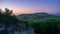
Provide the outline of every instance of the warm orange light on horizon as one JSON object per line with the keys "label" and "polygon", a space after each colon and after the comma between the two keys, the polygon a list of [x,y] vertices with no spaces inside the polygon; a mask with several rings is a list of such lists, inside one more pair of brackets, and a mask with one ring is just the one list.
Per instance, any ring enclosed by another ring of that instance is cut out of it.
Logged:
{"label": "warm orange light on horizon", "polygon": [[21,10],[17,9],[15,10],[14,8],[13,12],[15,15],[24,14],[35,13],[42,12],[53,13],[53,11],[57,11],[54,9],[43,8],[41,9],[23,9]]}

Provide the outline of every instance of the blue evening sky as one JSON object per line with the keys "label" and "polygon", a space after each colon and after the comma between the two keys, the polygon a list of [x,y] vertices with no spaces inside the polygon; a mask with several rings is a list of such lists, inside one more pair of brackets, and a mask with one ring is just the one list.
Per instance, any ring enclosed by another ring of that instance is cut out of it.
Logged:
{"label": "blue evening sky", "polygon": [[59,11],[60,7],[60,0],[0,0],[0,8],[4,9],[4,8],[8,7],[7,8],[15,10],[14,11],[14,13],[20,14],[25,13],[32,13],[41,12],[45,12],[53,14],[54,13],[60,13],[60,9]]}

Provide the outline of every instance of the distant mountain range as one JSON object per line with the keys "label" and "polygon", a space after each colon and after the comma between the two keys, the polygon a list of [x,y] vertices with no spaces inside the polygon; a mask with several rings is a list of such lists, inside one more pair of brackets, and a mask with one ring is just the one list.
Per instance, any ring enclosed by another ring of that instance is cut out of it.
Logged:
{"label": "distant mountain range", "polygon": [[51,14],[49,14],[44,12],[40,12],[40,13],[28,14],[24,14],[18,15],[18,18],[23,19],[41,19],[48,18],[52,18],[59,17]]}

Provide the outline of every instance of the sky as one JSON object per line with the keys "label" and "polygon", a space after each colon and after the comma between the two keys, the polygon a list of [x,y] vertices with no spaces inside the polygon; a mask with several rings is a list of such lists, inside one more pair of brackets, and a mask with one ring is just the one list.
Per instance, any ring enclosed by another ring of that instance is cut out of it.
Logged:
{"label": "sky", "polygon": [[0,0],[0,7],[1,9],[10,8],[8,9],[13,10],[13,13],[17,15],[21,14],[25,14],[26,13],[27,14],[32,13],[45,12],[52,14],[56,14],[60,13],[60,9],[59,11],[60,7],[60,0]]}

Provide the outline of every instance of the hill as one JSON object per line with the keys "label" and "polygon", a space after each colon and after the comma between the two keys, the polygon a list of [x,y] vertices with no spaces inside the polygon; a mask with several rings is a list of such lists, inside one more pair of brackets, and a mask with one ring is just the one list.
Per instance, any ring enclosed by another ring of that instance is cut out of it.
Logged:
{"label": "hill", "polygon": [[28,14],[24,14],[18,15],[18,18],[23,19],[42,19],[47,18],[51,18],[58,17],[44,12],[40,12],[40,13]]}

